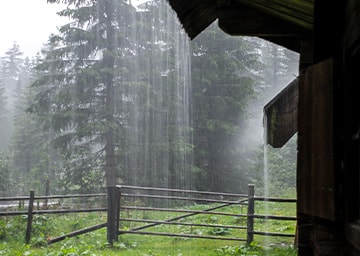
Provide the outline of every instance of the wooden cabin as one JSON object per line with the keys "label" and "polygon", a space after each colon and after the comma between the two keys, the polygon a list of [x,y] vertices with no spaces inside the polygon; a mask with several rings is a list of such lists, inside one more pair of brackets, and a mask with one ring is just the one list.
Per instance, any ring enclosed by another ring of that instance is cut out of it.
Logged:
{"label": "wooden cabin", "polygon": [[[298,224],[296,244],[299,256],[310,255],[344,255],[348,256],[360,255],[360,128],[360,1],[355,0],[197,0],[168,0],[190,38],[194,38],[217,19],[220,29],[233,36],[243,35],[260,37],[300,53],[299,76],[296,86],[295,108],[291,108],[293,113],[283,117],[282,121],[270,124],[270,130],[274,135],[269,143],[276,146],[281,146],[293,132],[298,132],[297,194],[298,200],[297,212]],[[275,98],[273,104],[268,105],[265,109],[269,115],[278,102]],[[296,118],[296,127],[286,124],[295,122],[287,120]]]}

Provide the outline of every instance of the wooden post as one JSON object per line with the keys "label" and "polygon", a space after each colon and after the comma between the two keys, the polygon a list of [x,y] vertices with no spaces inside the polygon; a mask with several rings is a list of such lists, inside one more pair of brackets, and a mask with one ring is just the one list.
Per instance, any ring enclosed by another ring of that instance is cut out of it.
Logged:
{"label": "wooden post", "polygon": [[249,184],[248,187],[248,203],[247,222],[247,244],[250,244],[253,240],[253,239],[254,233],[253,235],[254,229],[254,194],[255,196],[254,190],[254,186],[253,184]]}
{"label": "wooden post", "polygon": [[[118,186],[117,188],[117,206],[116,221],[116,225],[117,227],[116,232],[117,236],[115,237],[118,239],[119,232],[120,226],[120,221],[119,223],[120,215],[120,208],[121,194],[121,190]],[[118,241],[117,239],[116,241]]]}
{"label": "wooden post", "polygon": [[[50,195],[50,182],[49,177],[46,181],[45,188],[45,195],[48,196]],[[48,209],[48,199],[45,199],[44,204],[44,208],[47,209]]]}
{"label": "wooden post", "polygon": [[119,192],[117,187],[115,186],[111,186],[109,187],[108,188],[108,194],[107,225],[107,240],[111,246],[114,242],[118,241],[119,219],[119,208],[120,204],[119,199]]}
{"label": "wooden post", "polygon": [[27,225],[25,241],[27,245],[28,244],[30,243],[32,229],[33,213],[33,207],[35,194],[33,190],[32,191],[31,189],[30,194],[28,209],[28,214]]}

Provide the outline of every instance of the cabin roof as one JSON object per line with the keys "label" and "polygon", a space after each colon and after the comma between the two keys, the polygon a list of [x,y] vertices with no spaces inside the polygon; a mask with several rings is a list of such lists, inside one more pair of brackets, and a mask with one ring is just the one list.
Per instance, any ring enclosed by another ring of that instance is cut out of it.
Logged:
{"label": "cabin roof", "polygon": [[198,35],[217,19],[220,28],[225,32],[231,35],[257,36],[266,39],[295,51],[300,51],[300,39],[309,38],[313,30],[313,20],[314,0],[167,0],[177,14],[179,19],[188,35],[192,39]]}

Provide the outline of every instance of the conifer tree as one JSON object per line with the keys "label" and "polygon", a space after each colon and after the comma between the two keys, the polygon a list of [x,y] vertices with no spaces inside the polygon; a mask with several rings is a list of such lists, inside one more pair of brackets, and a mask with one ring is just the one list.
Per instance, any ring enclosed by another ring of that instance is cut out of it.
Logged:
{"label": "conifer tree", "polygon": [[11,48],[6,51],[4,56],[1,59],[1,77],[3,85],[4,91],[4,95],[2,96],[6,98],[6,114],[2,122],[2,140],[1,149],[6,150],[10,142],[13,130],[13,123],[14,103],[16,99],[20,84],[20,73],[23,66],[23,62],[22,53],[20,50],[20,46],[15,41]]}
{"label": "conifer tree", "polygon": [[[138,11],[129,1],[101,0],[97,1],[80,1],[65,1],[69,8],[59,13],[71,19],[70,23],[61,27],[58,35],[53,35],[44,51],[44,58],[36,69],[38,74],[32,88],[36,91],[36,99],[31,109],[39,115],[43,122],[44,127],[54,131],[56,135],[53,144],[62,150],[66,160],[64,182],[81,191],[98,188],[105,184],[109,186],[122,182],[129,184],[164,186],[179,186],[188,180],[182,169],[192,147],[187,141],[189,128],[183,120],[189,115],[186,110],[187,93],[183,88],[183,84],[188,83],[184,74],[188,62],[179,56],[184,55],[179,43],[180,36],[173,31],[176,26],[176,16],[165,13],[170,9],[161,1],[149,1],[141,6],[142,11]],[[102,184],[103,170],[106,178]],[[185,38],[184,32],[181,36]]]}
{"label": "conifer tree", "polygon": [[242,38],[226,36],[217,26],[213,25],[206,30],[193,41],[192,48],[193,55],[192,60],[193,109],[195,154],[195,164],[199,171],[198,187],[214,191],[244,191],[248,182],[247,170],[244,169],[242,156],[245,150],[242,146],[242,131],[247,119],[246,113],[249,101],[254,97],[255,87],[255,78],[258,78],[256,71],[260,64],[258,55],[248,38]]}
{"label": "conifer tree", "polygon": [[0,127],[0,135],[1,133],[0,140],[0,150],[4,150],[5,149],[4,145],[5,145],[7,140],[6,139],[5,135],[7,134],[6,128],[7,118],[7,99],[5,94],[5,90],[4,83],[3,85],[1,78],[0,81],[0,119],[2,120],[2,124]]}
{"label": "conifer tree", "polygon": [[[34,95],[34,89],[30,87],[34,76],[33,69],[37,62],[37,60],[30,61],[27,57],[24,62],[23,68],[20,73],[20,78],[18,88],[16,95],[16,100],[14,103],[14,130],[10,146],[8,151],[11,157],[11,175],[13,180],[16,181],[14,187],[18,191],[22,191],[22,195],[32,189],[36,188],[38,194],[45,193],[45,184],[51,180],[55,180],[54,174],[60,169],[57,163],[58,157],[50,146],[51,136],[49,136],[49,131],[43,131],[41,124],[37,115],[28,110],[32,103]],[[55,185],[52,191],[56,191]]]}
{"label": "conifer tree", "polygon": [[40,75],[33,85],[38,92],[34,111],[42,115],[49,128],[56,132],[54,143],[58,148],[62,148],[66,162],[68,182],[74,183],[76,189],[94,189],[102,183],[102,170],[105,169],[105,185],[110,186],[115,185],[119,174],[118,169],[116,152],[118,148],[117,143],[122,124],[115,112],[119,103],[115,98],[121,85],[121,77],[126,75],[119,66],[120,60],[129,45],[126,36],[131,26],[134,9],[127,1],[104,0],[94,1],[87,1],[83,0],[73,1],[65,1],[68,7],[59,14],[70,18],[70,22],[60,28],[59,35],[53,35],[50,40],[51,46],[45,53],[45,58],[37,68]]}

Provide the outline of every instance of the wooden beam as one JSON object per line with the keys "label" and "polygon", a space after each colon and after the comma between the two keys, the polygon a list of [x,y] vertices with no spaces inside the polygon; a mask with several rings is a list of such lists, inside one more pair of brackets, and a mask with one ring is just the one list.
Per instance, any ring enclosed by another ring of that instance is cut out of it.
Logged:
{"label": "wooden beam", "polygon": [[303,28],[309,31],[313,31],[313,18],[314,2],[310,0],[291,0],[293,1],[285,0],[235,0],[235,2],[240,3],[275,17],[294,24]]}
{"label": "wooden beam", "polygon": [[226,32],[232,35],[247,35],[266,36],[289,37],[298,37],[302,36],[308,32],[301,27],[296,25],[290,24],[282,20],[263,13],[243,5],[232,5],[226,8],[222,8],[218,10],[219,26]]}
{"label": "wooden beam", "polygon": [[297,132],[298,128],[298,88],[298,79],[295,79],[283,90],[273,99],[264,107],[264,113],[266,122],[263,126],[266,127],[266,143],[276,148],[280,148]]}
{"label": "wooden beam", "polygon": [[312,37],[311,32],[297,25],[289,23],[285,21],[262,12],[255,9],[239,3],[231,3],[230,5],[222,7],[218,9],[218,25],[223,31],[231,35],[236,35],[257,36],[272,42],[283,46],[293,51],[300,52],[302,40],[308,40]]}

